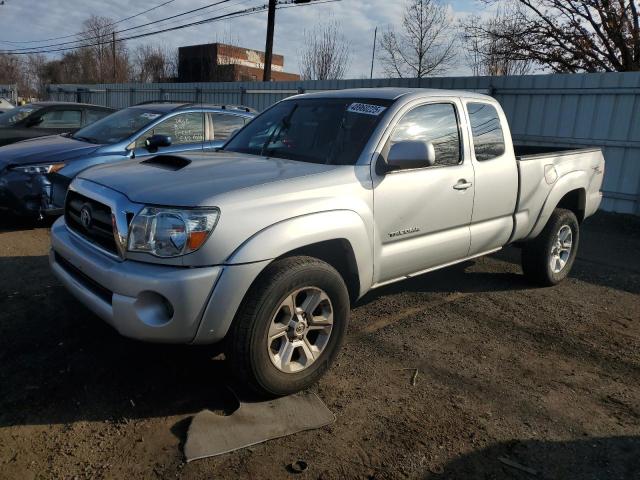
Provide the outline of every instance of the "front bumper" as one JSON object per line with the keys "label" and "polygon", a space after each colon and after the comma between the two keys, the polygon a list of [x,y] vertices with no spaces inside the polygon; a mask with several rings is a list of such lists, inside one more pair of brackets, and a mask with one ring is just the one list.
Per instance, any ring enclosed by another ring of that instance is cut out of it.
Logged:
{"label": "front bumper", "polygon": [[194,340],[211,294],[223,270],[222,266],[191,268],[167,266],[113,258],[99,251],[86,241],[69,231],[65,225],[64,218],[59,218],[51,228],[51,241],[50,264],[54,273],[71,293],[91,310],[125,336],[141,340],[170,343],[190,343]]}
{"label": "front bumper", "polygon": [[28,174],[10,170],[5,170],[0,173],[0,210],[8,211],[17,215],[32,216],[37,216],[44,210],[48,209],[49,202],[51,194],[51,184],[44,175],[35,174]]}

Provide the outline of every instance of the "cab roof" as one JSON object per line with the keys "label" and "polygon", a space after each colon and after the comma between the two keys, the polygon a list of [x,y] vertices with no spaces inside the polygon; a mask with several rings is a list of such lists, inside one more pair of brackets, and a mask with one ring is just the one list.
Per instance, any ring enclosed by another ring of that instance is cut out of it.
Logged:
{"label": "cab roof", "polygon": [[377,99],[396,100],[402,97],[411,95],[430,96],[448,96],[489,100],[495,100],[491,97],[483,94],[462,90],[450,90],[440,89],[418,88],[381,87],[377,88],[359,88],[323,91],[298,95],[289,98],[364,98]]}
{"label": "cab roof", "polygon": [[236,113],[255,113],[255,110],[248,107],[235,105],[227,105],[185,102],[162,101],[147,101],[128,107],[129,108],[151,109],[155,111],[165,113],[188,108],[200,108],[212,111],[230,111]]}

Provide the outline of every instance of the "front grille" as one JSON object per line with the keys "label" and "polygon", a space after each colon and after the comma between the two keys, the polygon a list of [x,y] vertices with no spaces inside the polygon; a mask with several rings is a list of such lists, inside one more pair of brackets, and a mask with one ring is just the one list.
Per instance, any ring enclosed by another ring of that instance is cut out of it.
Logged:
{"label": "front grille", "polygon": [[[114,254],[118,254],[117,248],[114,236],[110,207],[74,191],[69,190],[66,197],[65,214],[66,223],[69,228],[89,241]],[[90,220],[88,225],[83,224],[82,219],[82,211],[87,210]]]}
{"label": "front grille", "polygon": [[56,252],[54,252],[56,262],[70,275],[89,290],[108,304],[112,303],[113,292],[93,280]]}

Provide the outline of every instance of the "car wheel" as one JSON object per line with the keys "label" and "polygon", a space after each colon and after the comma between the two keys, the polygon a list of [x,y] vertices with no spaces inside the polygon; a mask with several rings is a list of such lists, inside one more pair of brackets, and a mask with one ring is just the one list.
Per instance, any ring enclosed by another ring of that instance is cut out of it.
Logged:
{"label": "car wheel", "polygon": [[345,336],[350,312],[349,295],[343,278],[332,266],[318,259],[304,256],[282,258],[269,265],[252,286],[238,311],[227,340],[226,355],[235,376],[241,383],[260,395],[273,396],[287,395],[304,389],[316,382],[328,369],[337,356]]}
{"label": "car wheel", "polygon": [[557,208],[553,212],[543,230],[537,238],[524,244],[522,251],[522,266],[525,276],[535,283],[546,286],[556,285],[567,277],[572,267],[576,257],[579,240],[579,225],[575,214],[569,210]]}

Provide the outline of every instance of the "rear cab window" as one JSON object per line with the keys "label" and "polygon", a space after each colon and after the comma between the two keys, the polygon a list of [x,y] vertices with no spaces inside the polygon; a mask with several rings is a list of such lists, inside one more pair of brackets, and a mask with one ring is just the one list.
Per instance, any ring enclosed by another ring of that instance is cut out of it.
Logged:
{"label": "rear cab window", "polygon": [[472,133],[473,144],[476,161],[487,161],[502,156],[505,152],[505,144],[501,121],[497,111],[493,105],[487,103],[469,102],[467,107]]}

